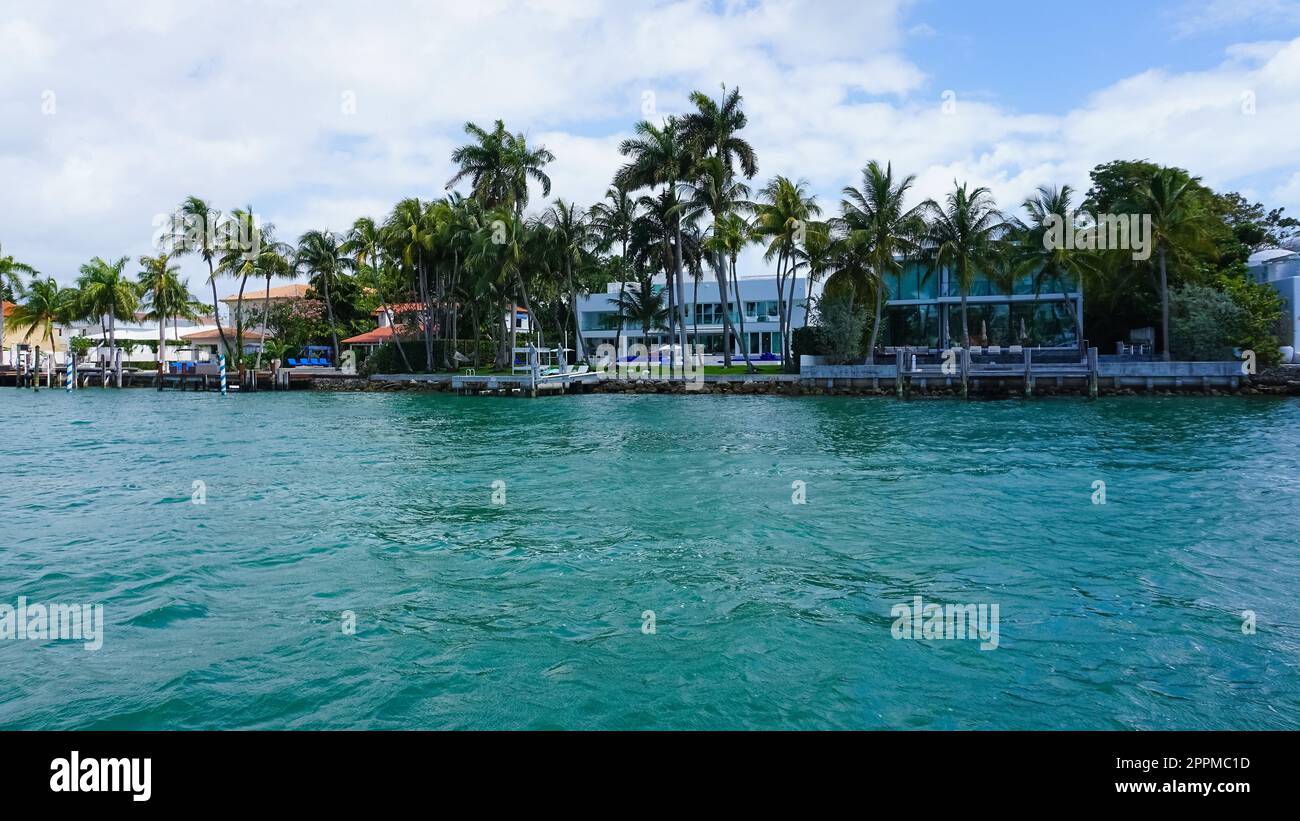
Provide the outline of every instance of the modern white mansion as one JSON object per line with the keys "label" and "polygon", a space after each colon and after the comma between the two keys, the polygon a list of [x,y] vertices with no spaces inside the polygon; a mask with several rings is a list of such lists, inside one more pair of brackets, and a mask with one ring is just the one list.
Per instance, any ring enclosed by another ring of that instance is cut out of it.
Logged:
{"label": "modern white mansion", "polygon": [[1288,249],[1271,248],[1254,253],[1248,260],[1248,267],[1256,282],[1269,285],[1279,294],[1283,303],[1283,318],[1279,334],[1281,345],[1285,348],[1300,348],[1300,252]]}
{"label": "modern white mansion", "polygon": [[[744,329],[751,358],[767,354],[779,357],[782,350],[778,312],[777,277],[741,277],[739,281],[740,301],[744,307]],[[724,327],[718,284],[711,275],[706,275],[697,286],[688,276],[684,285],[687,320],[688,344],[702,346],[706,355],[719,356],[723,353]],[[577,305],[582,338],[588,353],[594,355],[598,346],[604,344],[615,345],[618,325],[617,301],[622,284],[614,281],[602,292],[580,297]],[[791,330],[805,325],[807,313],[807,279],[795,278],[784,283],[786,308],[791,308]],[[626,345],[640,344],[655,345],[673,343],[670,332],[664,328],[652,328],[648,342],[644,339],[640,322],[625,318],[622,336]],[[733,292],[729,297],[732,323],[737,334],[741,333],[741,319],[736,299]],[[652,287],[656,292],[665,288],[665,278],[660,274],[652,280]],[[742,356],[741,340],[733,339],[733,357]],[[628,283],[629,290],[638,287],[633,283]]]}

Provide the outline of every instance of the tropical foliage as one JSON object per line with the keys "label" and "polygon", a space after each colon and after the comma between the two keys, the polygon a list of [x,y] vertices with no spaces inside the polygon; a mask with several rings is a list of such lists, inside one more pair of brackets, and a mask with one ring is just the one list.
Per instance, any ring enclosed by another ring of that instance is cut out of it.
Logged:
{"label": "tropical foliage", "polygon": [[[888,304],[904,270],[915,271],[933,290],[941,280],[959,300],[960,330],[950,334],[956,344],[972,343],[969,298],[976,285],[1031,294],[1065,307],[1068,337],[1104,348],[1143,325],[1159,328],[1160,349],[1168,353],[1179,313],[1173,293],[1190,306],[1190,284],[1222,294],[1238,309],[1224,345],[1255,348],[1266,362],[1276,346],[1277,302],[1247,279],[1244,262],[1252,250],[1294,238],[1300,223],[1232,193],[1217,194],[1185,171],[1142,161],[1119,161],[1097,167],[1082,198],[1067,186],[1044,185],[1012,214],[1000,209],[989,189],[957,180],[944,195],[922,201],[914,195],[915,177],[872,159],[828,215],[807,181],[782,173],[758,182],[759,152],[745,137],[747,122],[740,89],[723,87],[717,97],[695,91],[686,112],[656,122],[642,120],[619,146],[622,162],[602,200],[589,206],[551,195],[553,153],[497,120],[489,127],[466,123],[465,142],[450,153],[454,170],[441,196],[402,198],[388,213],[360,216],[350,225],[309,230],[293,241],[283,241],[246,206],[223,211],[196,195],[179,203],[155,254],[141,258],[138,283],[125,277],[126,260],[95,259],[84,266],[74,295],[58,297],[70,315],[100,320],[111,339],[114,325],[142,308],[160,325],[159,347],[166,352],[165,323],[195,314],[195,302],[176,270],[184,254],[202,259],[221,343],[231,355],[243,351],[251,325],[273,333],[279,354],[306,344],[329,344],[337,357],[343,338],[372,330],[377,315],[396,332],[383,361],[395,369],[435,371],[478,362],[487,350],[498,368],[508,368],[518,340],[517,311],[526,312],[534,342],[572,346],[581,359],[587,350],[578,299],[616,283],[608,326],[619,344],[630,334],[665,336],[680,346],[698,339],[700,312],[692,296],[710,276],[722,303],[711,321],[721,324],[725,365],[737,349],[751,369],[742,273],[736,266],[751,247],[775,269],[781,358],[793,366],[793,331],[803,310],[821,329],[805,338],[847,362],[891,343]],[[1045,240],[1056,218],[1075,228],[1077,206],[1089,212],[1151,214],[1154,252],[1145,260],[1124,252],[1054,246]],[[0,253],[0,290],[17,299],[36,287],[35,271]],[[287,306],[270,303],[272,281],[297,276],[309,283],[307,299]],[[235,283],[235,307],[228,322],[219,315],[218,281]],[[248,283],[267,289],[261,305],[244,310]],[[23,316],[43,315],[50,294],[43,290]],[[1087,310],[1081,321],[1069,301],[1082,293]],[[820,314],[809,283],[823,284]]]}

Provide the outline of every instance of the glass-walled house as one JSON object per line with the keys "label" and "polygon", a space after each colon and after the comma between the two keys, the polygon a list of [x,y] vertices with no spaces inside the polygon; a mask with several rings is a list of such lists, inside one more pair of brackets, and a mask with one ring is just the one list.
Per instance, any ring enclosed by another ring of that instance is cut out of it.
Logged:
{"label": "glass-walled house", "polygon": [[[791,330],[802,327],[806,321],[807,307],[806,279],[786,279],[779,294],[776,277],[755,277],[740,279],[740,303],[729,293],[731,321],[738,335],[741,331],[741,309],[744,313],[744,331],[750,356],[780,355],[782,349],[778,306],[782,301],[791,312]],[[722,306],[716,281],[707,276],[697,285],[688,278],[685,286],[688,342],[703,346],[705,354],[722,356],[724,343]],[[621,284],[614,282],[603,292],[580,297],[578,307],[580,326],[588,352],[594,354],[600,343],[614,344],[618,325],[617,301]],[[642,339],[643,331],[639,321],[625,318],[623,336],[626,345],[639,344],[657,345],[675,342],[666,328],[652,328],[648,340]],[[663,276],[655,277],[652,288],[661,293],[665,287]],[[741,339],[733,339],[733,356],[741,356]]]}
{"label": "glass-walled house", "polygon": [[[1076,329],[1082,326],[1082,295],[1073,281],[1039,282],[1037,294],[1033,276],[1025,276],[1012,283],[997,283],[984,274],[978,274],[972,282],[967,297],[967,317],[971,346],[1075,347],[1079,344]],[[883,345],[941,349],[962,345],[961,291],[955,278],[946,270],[933,271],[921,264],[906,263],[901,272],[888,277],[889,295],[882,330]]]}

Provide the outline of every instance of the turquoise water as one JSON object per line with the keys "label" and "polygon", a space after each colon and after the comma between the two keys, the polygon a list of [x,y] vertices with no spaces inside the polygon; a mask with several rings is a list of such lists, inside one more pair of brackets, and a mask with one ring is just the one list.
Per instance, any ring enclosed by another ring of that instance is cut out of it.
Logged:
{"label": "turquoise water", "polygon": [[[1145,398],[979,402],[839,398],[596,396],[520,400],[419,395],[313,394],[230,396],[124,391],[0,391],[1,602],[103,603],[106,637],[96,653],[74,642],[0,641],[0,728],[1300,728],[1300,401],[1262,398]],[[984,652],[974,640],[895,640],[890,608],[920,595],[934,603],[997,603],[1000,646]],[[1256,612],[1257,633],[1243,635],[1241,611]],[[806,505],[792,504],[792,482],[806,482]],[[1106,482],[1106,505],[1092,504],[1096,480]],[[206,505],[192,504],[194,481],[205,483]],[[492,504],[495,481],[504,481],[505,505]],[[343,631],[344,610],[356,615],[355,635]],[[646,611],[654,611],[654,634],[642,632]]]}

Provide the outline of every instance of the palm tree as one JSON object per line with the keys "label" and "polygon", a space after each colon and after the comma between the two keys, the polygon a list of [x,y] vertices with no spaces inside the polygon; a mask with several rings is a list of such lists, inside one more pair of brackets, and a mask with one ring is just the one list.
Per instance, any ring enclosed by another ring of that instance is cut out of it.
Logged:
{"label": "palm tree", "polygon": [[21,335],[30,337],[33,332],[39,332],[38,342],[48,339],[50,343],[47,365],[47,376],[49,384],[53,384],[51,368],[57,344],[54,325],[66,323],[70,319],[69,292],[59,286],[52,277],[42,278],[35,276],[27,287],[21,289],[25,297],[24,302],[16,304],[11,314],[3,323],[9,329]]}
{"label": "palm tree", "polygon": [[776,176],[760,191],[760,203],[757,208],[754,233],[757,238],[767,238],[765,260],[777,259],[779,330],[781,341],[783,367],[790,368],[789,314],[784,295],[784,278],[791,274],[791,307],[795,299],[795,286],[794,269],[797,263],[798,249],[803,242],[809,223],[822,212],[814,196],[807,192],[808,184],[805,180],[793,181],[783,176]]}
{"label": "palm tree", "polygon": [[376,293],[380,300],[382,308],[393,331],[392,343],[397,350],[408,373],[413,370],[407,357],[400,334],[400,328],[385,296],[379,273],[382,253],[382,231],[370,217],[361,217],[355,220],[345,239],[343,246],[344,251],[355,255],[356,268],[358,272],[367,269],[371,272]]}
{"label": "palm tree", "polygon": [[1153,174],[1138,191],[1131,206],[1134,213],[1151,216],[1151,241],[1157,250],[1162,331],[1162,356],[1165,361],[1171,360],[1169,338],[1169,313],[1167,258],[1168,253],[1207,245],[1205,217],[1197,208],[1192,198],[1199,179],[1190,177],[1176,169],[1162,168]]}
{"label": "palm tree", "polygon": [[740,284],[736,269],[739,252],[751,241],[750,226],[743,216],[733,212],[722,219],[719,225],[715,227],[715,237],[720,243],[729,263],[729,273],[740,327],[739,331],[740,347],[746,366],[747,373],[756,373],[757,370],[751,361],[748,336],[745,327],[745,312],[740,289]]}
{"label": "palm tree", "polygon": [[[615,182],[631,191],[662,186],[666,192],[676,197],[678,183],[688,177],[694,159],[680,132],[679,122],[670,116],[660,128],[646,121],[638,122],[635,128],[636,136],[622,141],[619,152],[630,159],[616,174]],[[673,249],[672,286],[675,290],[675,317],[679,347],[683,353],[686,349],[686,322],[684,300],[682,229],[682,213],[678,210],[672,215],[674,236]]]}
{"label": "palm tree", "polygon": [[[83,316],[99,317],[102,325],[107,321],[107,336],[115,367],[118,360],[115,327],[116,320],[131,320],[139,303],[139,293],[136,285],[123,274],[128,258],[124,256],[112,262],[96,257],[81,267],[77,285],[80,295],[78,312]],[[119,370],[117,387],[121,387]],[[102,385],[107,386],[107,374]]]}
{"label": "palm tree", "polygon": [[841,203],[841,224],[848,233],[860,235],[868,250],[875,293],[874,319],[869,344],[869,356],[874,354],[882,320],[882,310],[888,288],[888,274],[901,272],[904,258],[916,254],[925,226],[923,204],[907,209],[904,200],[915,179],[913,174],[895,182],[891,163],[883,167],[873,159],[862,170],[862,189],[847,186],[842,191],[844,198]]}
{"label": "palm tree", "polygon": [[265,287],[261,328],[261,338],[254,367],[255,371],[260,370],[260,365],[266,346],[267,326],[269,319],[271,280],[277,276],[291,280],[297,278],[296,262],[294,258],[295,250],[290,244],[276,240],[274,225],[267,224],[259,229],[260,239],[257,250],[251,262],[251,272],[264,278]]}
{"label": "palm tree", "polygon": [[220,304],[217,292],[215,260],[222,251],[224,244],[221,237],[222,229],[222,214],[197,196],[189,196],[181,204],[173,219],[170,239],[174,254],[197,253],[207,262],[209,269],[208,281],[211,287],[213,314],[223,349],[230,357],[230,347],[220,318]]}
{"label": "palm tree", "polygon": [[570,311],[574,322],[576,346],[580,360],[584,362],[589,361],[581,330],[581,325],[577,307],[578,290],[573,275],[573,263],[583,264],[591,248],[599,243],[598,236],[587,215],[574,204],[559,199],[542,215],[542,222],[552,233],[552,238],[562,258]]}
{"label": "palm tree", "polygon": [[[592,225],[601,238],[601,251],[609,250],[617,242],[621,248],[619,267],[620,296],[625,293],[629,272],[628,248],[634,225],[639,215],[638,202],[630,196],[626,188],[616,184],[607,189],[605,197],[608,201],[595,204],[590,210]],[[624,326],[622,314],[618,312],[615,351],[622,351],[621,343]]]}
{"label": "palm tree", "polygon": [[185,311],[190,299],[187,285],[179,278],[179,266],[172,264],[171,254],[163,252],[156,256],[143,256],[138,259],[142,269],[138,275],[137,284],[138,292],[149,307],[148,318],[157,320],[159,324],[159,334],[157,360],[159,375],[165,373],[167,352],[165,331],[167,320]]}
{"label": "palm tree", "polygon": [[[22,275],[34,277],[39,273],[29,265],[16,260],[10,255],[5,255],[0,247],[0,295],[7,294],[12,297],[16,298],[22,295],[24,288],[21,278]],[[4,323],[0,320],[0,361],[2,361],[2,354],[4,349],[3,340]]]}
{"label": "palm tree", "polygon": [[[1070,305],[1068,289],[1069,283],[1076,283],[1082,298],[1085,280],[1097,271],[1097,260],[1084,250],[1068,250],[1060,243],[1053,244],[1046,241],[1053,222],[1057,220],[1068,230],[1072,230],[1073,190],[1068,184],[1058,187],[1041,185],[1034,195],[1025,199],[1022,204],[1029,216],[1029,223],[1012,220],[1018,241],[1014,255],[1013,282],[1027,275],[1031,277],[1035,299],[1044,290],[1054,285],[1059,286],[1064,304]],[[1079,311],[1071,308],[1070,313],[1074,324],[1077,344],[1083,346],[1083,333]]]}
{"label": "palm tree", "polygon": [[424,336],[426,353],[426,372],[432,372],[434,368],[433,361],[432,317],[427,313],[428,299],[427,275],[424,263],[425,253],[432,250],[432,232],[425,215],[426,209],[418,198],[407,198],[398,202],[384,226],[384,232],[404,267],[413,272],[420,300],[423,306],[421,324]]}
{"label": "palm tree", "polygon": [[544,147],[530,149],[522,133],[512,134],[506,130],[503,121],[497,120],[491,133],[472,122],[465,123],[464,129],[473,141],[454,150],[451,159],[458,169],[445,185],[448,189],[467,177],[471,183],[472,195],[488,208],[509,207],[519,219],[528,200],[527,184],[530,179],[541,184],[543,196],[550,196],[551,180],[543,170],[544,166],[554,160],[554,155]]}
{"label": "palm tree", "polygon": [[[1008,227],[1004,217],[996,208],[990,191],[982,186],[970,191],[965,183],[958,185],[947,197],[945,207],[932,200],[927,200],[924,206],[930,217],[927,243],[933,269],[937,271],[947,267],[960,288],[963,347],[969,350],[968,299],[970,288],[978,271],[992,271],[996,239]],[[962,367],[963,396],[968,394],[967,370]]]}
{"label": "palm tree", "polygon": [[687,185],[693,207],[700,210],[707,210],[712,216],[711,237],[708,242],[708,252],[711,266],[714,270],[721,297],[720,307],[723,315],[724,345],[724,366],[731,367],[731,341],[735,334],[730,317],[730,301],[727,284],[728,277],[727,250],[723,239],[724,225],[738,207],[748,209],[753,207],[747,200],[750,193],[748,186],[733,181],[724,161],[717,156],[709,156],[698,163],[696,181]]}
{"label": "palm tree", "polygon": [[654,291],[651,278],[645,275],[637,284],[635,288],[627,290],[621,294],[615,304],[616,309],[620,316],[629,321],[639,324],[643,331],[642,341],[647,350],[647,364],[650,360],[649,334],[652,328],[666,328],[669,321],[669,311],[664,299],[662,291],[658,292]]}
{"label": "palm tree", "polygon": [[336,291],[339,283],[349,270],[355,268],[355,260],[340,248],[339,238],[330,231],[310,230],[300,237],[296,253],[297,263],[312,273],[312,286],[322,293],[326,306],[332,341],[333,361],[337,366],[339,359],[339,345],[331,292]]}

